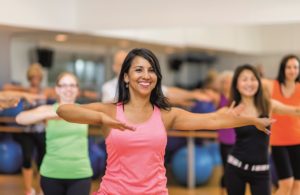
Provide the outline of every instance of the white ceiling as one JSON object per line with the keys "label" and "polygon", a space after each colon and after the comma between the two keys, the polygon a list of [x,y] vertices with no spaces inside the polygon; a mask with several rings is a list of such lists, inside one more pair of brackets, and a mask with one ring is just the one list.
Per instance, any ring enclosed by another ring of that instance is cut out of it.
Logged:
{"label": "white ceiling", "polygon": [[[297,42],[299,41],[296,35],[300,34],[300,0],[178,0],[122,0],[40,0],[9,0],[11,1],[0,0],[0,25],[16,27],[17,32],[22,32],[21,28],[57,32],[68,32],[82,34],[122,38],[171,45],[218,49],[244,52],[249,53],[254,52],[271,51],[268,47],[270,43],[275,43],[272,46],[272,51],[285,51],[291,49],[300,51]],[[282,45],[285,43],[291,43],[292,47],[288,44],[283,48],[277,48],[273,46]],[[270,32],[275,32],[275,35],[269,36]],[[283,41],[277,44],[274,40],[279,40]]]}
{"label": "white ceiling", "polygon": [[77,14],[78,18],[79,26],[84,26],[90,29],[98,30],[107,29],[150,28],[172,28],[195,27],[200,27],[204,25],[252,25],[271,24],[294,23],[300,22],[300,0],[204,0],[153,0],[149,1],[143,0],[128,0],[124,1],[114,0],[109,1],[99,0],[78,0]]}

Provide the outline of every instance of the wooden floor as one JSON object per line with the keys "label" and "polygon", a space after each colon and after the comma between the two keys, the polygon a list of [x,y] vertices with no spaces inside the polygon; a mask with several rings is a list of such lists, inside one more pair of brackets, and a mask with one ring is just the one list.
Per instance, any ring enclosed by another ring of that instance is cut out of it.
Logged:
{"label": "wooden floor", "polygon": [[[217,168],[216,167],[212,176],[206,185],[198,187],[194,189],[190,190],[184,187],[177,184],[171,176],[171,174],[167,174],[168,176],[168,184],[169,194],[172,195],[218,195],[220,194],[218,185],[219,183],[219,178],[221,174],[221,169],[222,168],[218,167]],[[20,173],[16,175],[0,175],[0,195],[23,195],[22,177]],[[99,186],[100,180],[94,180],[92,186],[92,191],[96,191],[97,190]],[[250,195],[249,190],[247,190],[247,195]],[[34,185],[37,186],[36,182]]]}

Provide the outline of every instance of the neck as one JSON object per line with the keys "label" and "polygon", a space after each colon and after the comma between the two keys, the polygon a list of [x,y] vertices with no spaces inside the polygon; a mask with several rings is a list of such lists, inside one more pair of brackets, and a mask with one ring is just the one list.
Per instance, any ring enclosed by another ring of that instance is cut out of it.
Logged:
{"label": "neck", "polygon": [[242,97],[241,102],[242,103],[247,107],[250,106],[254,106],[255,108],[254,98],[252,97]]}
{"label": "neck", "polygon": [[68,104],[73,104],[76,102],[74,101],[67,101],[59,100],[58,103],[59,105]]}
{"label": "neck", "polygon": [[294,88],[296,83],[294,80],[285,80],[284,85],[284,87],[289,88]]}
{"label": "neck", "polygon": [[133,95],[130,98],[130,100],[126,105],[132,108],[139,109],[143,109],[150,106],[152,107],[152,106],[150,102],[150,97],[147,98]]}

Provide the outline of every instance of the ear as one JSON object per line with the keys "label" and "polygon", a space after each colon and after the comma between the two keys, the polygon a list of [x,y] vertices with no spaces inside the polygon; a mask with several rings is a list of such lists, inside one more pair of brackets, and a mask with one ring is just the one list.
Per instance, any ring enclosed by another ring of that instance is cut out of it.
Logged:
{"label": "ear", "polygon": [[125,83],[129,83],[129,77],[127,73],[125,73],[124,76],[124,81]]}

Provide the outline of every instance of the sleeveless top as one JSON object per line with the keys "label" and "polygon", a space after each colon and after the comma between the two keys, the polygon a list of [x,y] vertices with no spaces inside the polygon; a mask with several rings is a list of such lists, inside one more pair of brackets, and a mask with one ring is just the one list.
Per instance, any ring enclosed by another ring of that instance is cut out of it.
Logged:
{"label": "sleeveless top", "polygon": [[103,176],[100,188],[96,194],[131,195],[164,195],[168,194],[166,186],[167,181],[166,172],[164,165],[164,158],[167,141],[167,137],[166,130],[163,123],[160,110],[158,107],[154,107],[152,115],[148,120],[140,124],[130,124],[125,117],[122,103],[118,103],[116,107],[116,118],[121,121],[136,127],[136,131],[125,130],[124,132],[117,129],[111,129],[110,133],[106,139],[107,152],[108,156],[105,175]]}
{"label": "sleeveless top", "polygon": [[[223,144],[232,145],[234,144],[236,139],[235,130],[232,128],[228,128],[224,129],[218,129],[217,134],[218,132],[218,138],[219,142]],[[220,108],[224,107],[228,105],[228,100],[222,93],[221,96],[219,107]]]}
{"label": "sleeveless top", "polygon": [[[62,120],[48,120],[46,128],[46,152],[42,162],[41,169],[40,171],[42,176],[58,179],[74,179],[87,178],[92,176],[92,171],[89,158],[88,151],[88,142],[87,138],[88,134],[88,126],[84,124],[80,124],[70,123],[66,121]],[[54,111],[58,108],[58,104],[54,104],[53,107]]]}
{"label": "sleeveless top", "polygon": [[[272,146],[296,145],[300,144],[300,117],[295,116],[279,115],[273,114],[272,118],[276,119],[276,123],[272,124],[270,141]],[[292,95],[292,96],[288,98],[284,97],[281,91],[280,83],[276,80],[277,81],[274,81],[273,89],[272,98],[277,100],[283,103],[283,104],[295,106],[300,107],[300,84],[296,82],[296,86],[295,91]]]}
{"label": "sleeveless top", "polygon": [[245,126],[241,127],[235,128],[236,138],[236,142],[233,147],[231,154],[232,155],[236,158],[245,163],[254,164],[268,164],[268,155],[269,139],[269,135],[268,135],[263,132],[259,130],[254,126]]}

